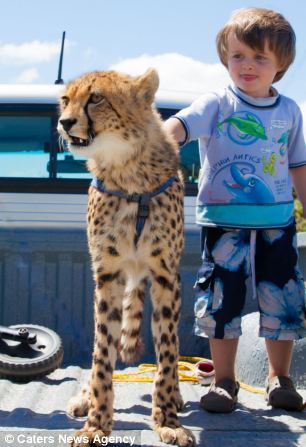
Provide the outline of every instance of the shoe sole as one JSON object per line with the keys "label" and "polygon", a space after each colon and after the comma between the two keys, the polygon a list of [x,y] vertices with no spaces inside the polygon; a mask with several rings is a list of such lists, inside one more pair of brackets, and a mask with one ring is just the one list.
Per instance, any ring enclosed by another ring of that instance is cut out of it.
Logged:
{"label": "shoe sole", "polygon": [[232,401],[226,402],[218,402],[216,398],[212,398],[211,400],[206,399],[204,403],[200,403],[201,407],[207,411],[213,413],[230,413],[234,411],[237,401],[237,397],[234,397]]}
{"label": "shoe sole", "polygon": [[265,397],[268,404],[274,408],[279,409],[283,409],[289,411],[301,411],[301,409],[303,405],[303,401],[297,397],[293,396],[288,396],[288,393],[285,394],[277,392],[278,393],[270,393],[270,397],[267,393]]}

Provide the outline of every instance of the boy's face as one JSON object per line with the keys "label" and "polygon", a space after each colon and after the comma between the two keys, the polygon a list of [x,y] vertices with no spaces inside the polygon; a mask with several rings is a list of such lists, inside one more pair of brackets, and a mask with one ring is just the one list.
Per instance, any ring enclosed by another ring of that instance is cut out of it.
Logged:
{"label": "boy's face", "polygon": [[276,56],[269,48],[267,41],[263,51],[253,49],[238,39],[234,33],[230,33],[228,37],[228,58],[227,62],[229,74],[232,80],[237,87],[247,94],[254,97],[266,97],[270,96],[272,82],[276,74],[280,69]]}

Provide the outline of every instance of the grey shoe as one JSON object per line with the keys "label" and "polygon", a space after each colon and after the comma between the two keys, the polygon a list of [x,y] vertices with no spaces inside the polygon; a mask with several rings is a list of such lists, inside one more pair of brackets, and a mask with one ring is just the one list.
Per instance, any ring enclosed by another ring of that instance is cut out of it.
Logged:
{"label": "grey shoe", "polygon": [[229,413],[233,411],[237,402],[237,397],[239,389],[239,382],[236,382],[231,379],[222,379],[216,383],[214,381],[210,387],[208,393],[203,396],[200,401],[201,407],[210,412],[221,413]]}
{"label": "grey shoe", "polygon": [[301,411],[304,409],[303,400],[302,396],[297,392],[292,381],[289,377],[283,376],[276,376],[269,380],[267,380],[265,397],[269,405],[270,405],[274,408],[279,408],[284,409],[288,411]]}

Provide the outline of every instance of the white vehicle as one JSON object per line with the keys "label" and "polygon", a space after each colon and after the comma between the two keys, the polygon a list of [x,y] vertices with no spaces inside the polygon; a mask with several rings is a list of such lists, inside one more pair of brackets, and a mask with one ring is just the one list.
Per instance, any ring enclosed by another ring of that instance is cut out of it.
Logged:
{"label": "white vehicle", "polygon": [[[85,164],[86,160],[73,156],[60,146],[56,127],[58,116],[58,98],[63,85],[0,85],[0,224],[49,226],[83,226],[85,222],[86,198],[90,177]],[[185,221],[188,226],[194,223],[194,206],[199,168],[198,146],[195,142],[187,145],[181,150],[182,166],[186,180]],[[155,104],[164,120],[193,101],[193,95],[159,91]]]}

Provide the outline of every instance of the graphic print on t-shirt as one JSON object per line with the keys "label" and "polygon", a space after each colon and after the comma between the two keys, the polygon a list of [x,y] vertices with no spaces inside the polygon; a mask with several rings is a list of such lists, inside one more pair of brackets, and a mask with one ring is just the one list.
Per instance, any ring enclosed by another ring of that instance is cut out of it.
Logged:
{"label": "graphic print on t-shirt", "polygon": [[225,137],[224,146],[228,140],[239,146],[254,146],[244,153],[238,151],[233,154],[228,151],[228,156],[211,165],[208,175],[211,183],[210,185],[208,203],[231,203],[262,204],[275,203],[276,186],[272,180],[277,178],[278,166],[286,161],[288,141],[290,130],[285,131],[283,122],[278,127],[284,131],[275,138],[269,139],[269,132],[272,128],[272,122],[268,128],[268,134],[260,118],[252,112],[243,110],[238,112],[234,112],[227,117],[220,115],[216,127],[217,133],[216,138]]}
{"label": "graphic print on t-shirt", "polygon": [[287,150],[288,142],[291,129],[290,129],[283,133],[282,133],[281,137],[277,140],[277,143],[280,144],[279,152],[281,156],[284,156],[286,154]]}
{"label": "graphic print on t-shirt", "polygon": [[241,165],[233,163],[230,167],[230,173],[234,183],[224,180],[223,181],[224,185],[233,197],[231,200],[232,203],[271,203],[275,202],[273,193],[269,187],[262,178],[255,174],[255,167],[249,164],[248,167],[242,167]]}
{"label": "graphic print on t-shirt", "polygon": [[240,145],[249,145],[254,143],[259,139],[263,140],[267,140],[265,129],[261,121],[258,116],[253,113],[249,111],[242,111],[238,112],[234,112],[228,117],[221,121],[217,123],[217,127],[220,132],[226,125],[226,131],[229,138],[234,142]]}
{"label": "graphic print on t-shirt", "polygon": [[[210,184],[208,202],[227,203],[271,203],[275,202],[274,196],[272,190],[262,177],[255,173],[256,169],[254,165],[248,162],[238,161],[238,158],[243,158],[236,155],[234,159],[236,158],[236,162],[230,161],[230,159],[224,160],[223,166],[216,170],[215,175],[211,177]],[[260,159],[257,159],[257,163],[260,163]]]}

